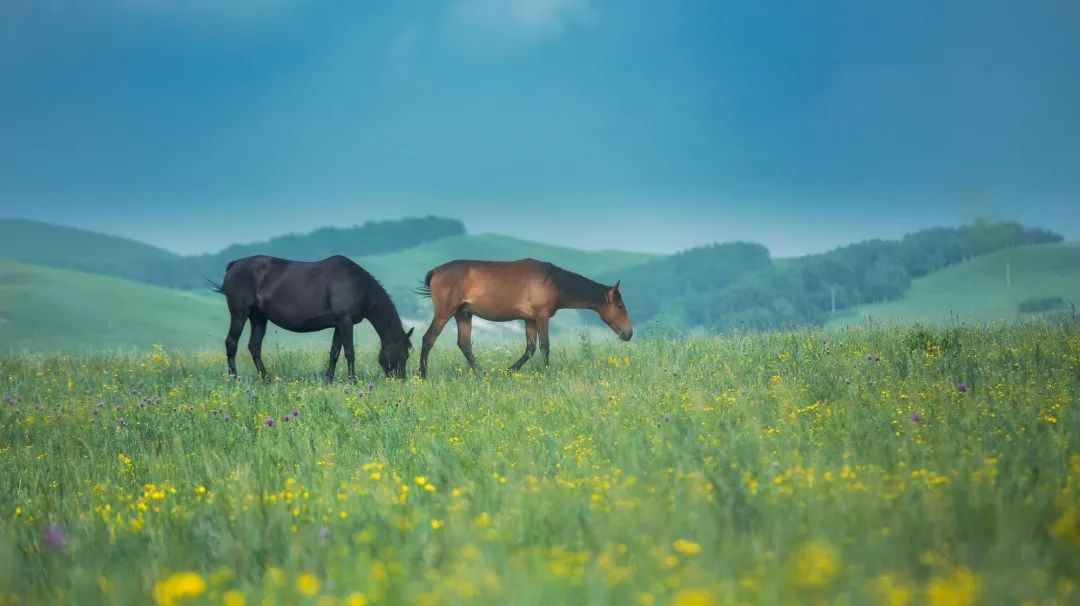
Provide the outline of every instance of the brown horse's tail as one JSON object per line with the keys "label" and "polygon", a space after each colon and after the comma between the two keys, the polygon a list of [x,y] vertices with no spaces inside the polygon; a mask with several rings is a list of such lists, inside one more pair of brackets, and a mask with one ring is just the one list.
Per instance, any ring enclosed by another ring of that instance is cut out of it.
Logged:
{"label": "brown horse's tail", "polygon": [[414,293],[424,297],[430,298],[431,294],[430,285],[434,270],[430,270],[426,275],[421,286],[419,286],[413,290]]}

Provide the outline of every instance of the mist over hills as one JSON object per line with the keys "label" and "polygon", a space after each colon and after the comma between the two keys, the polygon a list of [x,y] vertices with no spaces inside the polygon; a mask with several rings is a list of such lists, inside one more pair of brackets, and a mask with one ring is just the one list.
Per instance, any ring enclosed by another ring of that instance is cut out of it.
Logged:
{"label": "mist over hills", "polygon": [[[987,319],[1061,310],[1080,299],[1080,291],[1072,287],[1080,267],[1080,249],[1050,231],[982,220],[964,227],[935,227],[912,233],[899,240],[867,240],[815,255],[777,259],[758,243],[732,242],[694,248],[670,256],[620,251],[587,251],[489,234],[469,234],[460,220],[428,216],[287,235],[260,242],[234,245],[213,254],[184,256],[129,239],[19,219],[0,219],[0,292],[0,338],[6,337],[7,348],[60,347],[80,339],[82,345],[148,346],[152,334],[183,347],[216,347],[224,324],[224,306],[206,292],[204,278],[220,279],[228,260],[258,253],[311,261],[338,253],[350,256],[381,280],[408,321],[420,326],[430,317],[430,304],[410,291],[429,268],[455,258],[506,260],[527,257],[543,259],[610,285],[619,279],[634,321],[643,331],[765,329],[805,325],[842,324],[870,314],[898,319],[940,320],[945,314],[933,309],[934,291],[949,283],[969,285],[948,295],[949,314]],[[590,313],[564,312],[552,326],[557,331],[606,330]],[[1011,258],[1016,248],[1016,282],[978,277]],[[499,324],[488,328],[504,335],[515,335],[516,324]],[[108,328],[86,328],[95,319]]]}

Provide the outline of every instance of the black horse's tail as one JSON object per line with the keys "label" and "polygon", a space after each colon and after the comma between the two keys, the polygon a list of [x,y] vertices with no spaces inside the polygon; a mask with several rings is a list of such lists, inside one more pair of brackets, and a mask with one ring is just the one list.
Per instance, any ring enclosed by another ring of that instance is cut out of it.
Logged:
{"label": "black horse's tail", "polygon": [[430,285],[434,270],[430,270],[426,275],[421,286],[419,286],[413,290],[414,293],[424,297],[430,298],[431,294]]}
{"label": "black horse's tail", "polygon": [[[204,278],[205,281],[209,289],[214,292],[224,295],[225,293],[222,283],[213,281],[209,278]],[[227,264],[226,273],[229,271],[236,262],[237,261],[232,261]]]}

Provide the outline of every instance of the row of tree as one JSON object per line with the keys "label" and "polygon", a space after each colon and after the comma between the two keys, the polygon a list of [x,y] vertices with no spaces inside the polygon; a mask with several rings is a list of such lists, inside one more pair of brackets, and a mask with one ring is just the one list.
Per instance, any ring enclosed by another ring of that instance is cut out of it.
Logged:
{"label": "row of tree", "polygon": [[229,261],[248,256],[262,254],[298,260],[316,260],[338,254],[354,257],[398,251],[444,237],[465,234],[465,227],[461,220],[428,216],[385,221],[370,221],[358,226],[345,228],[327,227],[303,234],[289,234],[261,242],[233,245],[217,253],[164,259],[156,258],[142,259],[126,269],[125,277],[169,287],[185,289],[205,288],[205,278],[220,279]]}
{"label": "row of tree", "polygon": [[772,260],[764,245],[740,242],[700,247],[618,272],[620,276],[606,276],[609,282],[621,277],[625,296],[632,302],[636,321],[659,320],[666,324],[685,327],[700,326],[718,330],[738,328],[769,328],[824,323],[833,312],[862,304],[902,298],[912,279],[982,254],[1015,246],[1062,241],[1062,236],[1040,229],[1029,229],[1015,223],[980,222],[957,228],[932,228],[910,234],[899,240],[871,240],[796,259]]}

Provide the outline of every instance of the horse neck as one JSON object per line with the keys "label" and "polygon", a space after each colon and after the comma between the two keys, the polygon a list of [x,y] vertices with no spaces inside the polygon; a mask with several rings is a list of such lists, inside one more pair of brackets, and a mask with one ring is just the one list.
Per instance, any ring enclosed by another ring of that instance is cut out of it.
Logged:
{"label": "horse neck", "polygon": [[560,291],[557,298],[557,309],[589,309],[597,312],[604,304],[607,287],[599,283],[583,278],[579,278],[582,280],[572,292],[566,292]]}
{"label": "horse neck", "polygon": [[400,317],[388,296],[384,294],[368,307],[367,318],[383,343],[402,339],[404,335],[404,329],[401,322]]}

